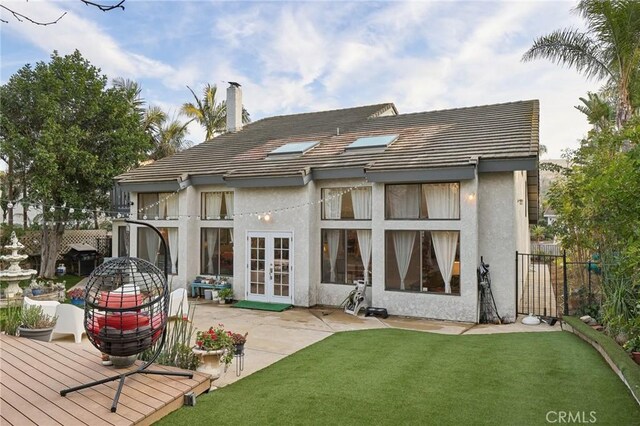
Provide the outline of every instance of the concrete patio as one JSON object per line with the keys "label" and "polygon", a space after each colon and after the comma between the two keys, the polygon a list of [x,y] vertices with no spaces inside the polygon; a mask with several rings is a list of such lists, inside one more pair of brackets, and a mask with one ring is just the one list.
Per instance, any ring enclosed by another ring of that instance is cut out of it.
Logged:
{"label": "concrete patio", "polygon": [[[346,314],[340,309],[329,307],[295,308],[282,312],[273,312],[233,308],[229,305],[221,305],[216,302],[197,300],[189,300],[195,309],[194,325],[197,330],[207,329],[220,323],[224,324],[225,329],[241,333],[248,332],[245,354],[244,370],[240,377],[236,376],[234,363],[220,379],[214,381],[214,387],[222,387],[272,364],[290,355],[337,332],[379,328],[397,328],[436,333],[456,335],[465,334],[481,334],[523,332],[538,332],[561,331],[559,323],[552,327],[545,324],[534,326],[526,326],[519,322],[506,325],[481,325],[392,316],[386,319],[375,317],[354,316]],[[96,362],[99,362],[99,352],[91,346],[87,338],[83,337],[82,346],[96,352]],[[73,337],[56,339],[56,343],[64,342],[74,346]]]}

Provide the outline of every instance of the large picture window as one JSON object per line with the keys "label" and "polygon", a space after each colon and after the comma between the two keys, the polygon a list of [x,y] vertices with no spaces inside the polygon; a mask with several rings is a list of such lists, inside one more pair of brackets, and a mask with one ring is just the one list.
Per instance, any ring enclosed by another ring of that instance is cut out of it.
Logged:
{"label": "large picture window", "polygon": [[351,189],[347,188],[325,188],[321,190],[322,200],[322,220],[371,220],[371,188],[369,187]]}
{"label": "large picture window", "polygon": [[233,276],[233,259],[234,255],[233,248],[233,228],[201,228],[200,249],[201,253],[200,270],[200,274],[212,275]]}
{"label": "large picture window", "polygon": [[[159,237],[152,229],[145,227],[140,227],[138,230],[138,257],[154,264],[164,271],[165,260],[165,254]],[[174,275],[178,273],[178,228],[158,228],[168,244],[170,255],[168,260],[169,264],[169,273]]]}
{"label": "large picture window", "polygon": [[459,183],[432,183],[428,184],[400,184],[386,185],[386,192],[385,213],[387,219],[459,219],[460,200],[459,189]]}
{"label": "large picture window", "polygon": [[201,219],[206,220],[219,220],[224,219],[229,220],[233,219],[234,209],[234,192],[203,192],[201,198]]}
{"label": "large picture window", "polygon": [[138,219],[157,220],[165,220],[178,219],[179,213],[179,196],[175,193],[138,193]]}
{"label": "large picture window", "polygon": [[[371,255],[371,230],[325,229],[321,231],[322,237],[322,283],[348,284],[352,285],[354,280],[364,280],[369,284],[371,277],[371,267],[370,263]],[[365,275],[365,268],[368,272]]]}
{"label": "large picture window", "polygon": [[442,293],[460,295],[460,272],[459,231],[397,231],[386,231],[385,258],[385,290],[392,290]]}

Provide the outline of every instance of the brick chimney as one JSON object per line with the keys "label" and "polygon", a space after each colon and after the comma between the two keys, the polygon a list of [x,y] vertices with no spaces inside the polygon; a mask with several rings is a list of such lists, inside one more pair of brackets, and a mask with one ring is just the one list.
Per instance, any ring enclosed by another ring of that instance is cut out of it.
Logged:
{"label": "brick chimney", "polygon": [[227,89],[226,112],[227,113],[226,120],[227,132],[237,132],[242,130],[242,93],[240,84],[233,82],[229,82],[230,86]]}

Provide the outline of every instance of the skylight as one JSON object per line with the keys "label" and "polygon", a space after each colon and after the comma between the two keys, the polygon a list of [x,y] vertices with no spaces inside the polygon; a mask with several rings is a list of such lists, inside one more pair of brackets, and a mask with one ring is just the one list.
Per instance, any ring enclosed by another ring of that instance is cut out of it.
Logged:
{"label": "skylight", "polygon": [[307,141],[301,142],[288,143],[273,150],[267,155],[271,156],[273,155],[296,154],[302,154],[312,148],[320,142],[317,141]]}
{"label": "skylight", "polygon": [[397,139],[399,135],[397,134],[390,135],[384,135],[360,138],[355,141],[345,148],[348,150],[354,150],[368,148],[375,148],[386,147]]}

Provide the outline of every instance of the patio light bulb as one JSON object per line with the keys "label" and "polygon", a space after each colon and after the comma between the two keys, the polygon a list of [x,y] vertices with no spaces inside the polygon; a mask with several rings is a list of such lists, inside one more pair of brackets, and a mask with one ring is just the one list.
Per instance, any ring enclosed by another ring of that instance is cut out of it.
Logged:
{"label": "patio light bulb", "polygon": [[7,205],[8,210],[9,209],[12,209],[13,207],[13,203],[9,202]]}
{"label": "patio light bulb", "polygon": [[69,211],[70,214],[72,214],[76,211],[75,210],[74,208],[70,208]]}
{"label": "patio light bulb", "polygon": [[264,218],[265,222],[269,222],[271,219],[271,218],[270,214],[266,213],[268,214],[265,214]]}
{"label": "patio light bulb", "polygon": [[53,207],[50,207],[49,211],[53,213],[54,211],[55,213],[55,207],[51,206]]}
{"label": "patio light bulb", "polygon": [[473,193],[470,193],[467,197],[467,198],[469,201],[473,201],[475,199],[476,195],[476,194],[472,192]]}
{"label": "patio light bulb", "polygon": [[86,209],[84,207],[82,210],[83,215],[84,214],[86,213]]}

